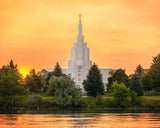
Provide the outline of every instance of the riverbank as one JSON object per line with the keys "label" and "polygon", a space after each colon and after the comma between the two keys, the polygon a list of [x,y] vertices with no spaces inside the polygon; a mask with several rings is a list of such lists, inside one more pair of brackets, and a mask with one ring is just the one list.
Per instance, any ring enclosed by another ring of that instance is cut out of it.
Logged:
{"label": "riverbank", "polygon": [[55,97],[50,96],[46,96],[42,97],[42,100],[39,106],[33,107],[31,105],[29,106],[27,102],[27,97],[25,96],[18,96],[17,98],[16,96],[13,106],[8,106],[4,98],[2,97],[0,97],[0,106],[1,111],[4,110],[14,110],[18,112],[19,109],[19,111],[28,110],[47,110],[49,111],[61,109],[66,109],[78,110],[83,109],[88,110],[86,109],[105,110],[109,110],[109,111],[113,110],[113,111],[117,109],[122,110],[160,110],[160,96],[143,96],[138,98],[138,100],[137,104],[131,104],[127,107],[125,108],[121,108],[117,105],[114,102],[113,98],[111,97],[99,97],[95,98],[91,97],[81,97],[79,103],[75,106],[76,105],[72,105],[68,107],[61,107],[61,108],[54,103],[54,101]]}

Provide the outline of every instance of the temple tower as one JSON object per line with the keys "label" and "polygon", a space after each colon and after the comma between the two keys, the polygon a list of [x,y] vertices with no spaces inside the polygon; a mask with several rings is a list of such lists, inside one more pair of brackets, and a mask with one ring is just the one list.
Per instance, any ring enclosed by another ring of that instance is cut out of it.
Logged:
{"label": "temple tower", "polygon": [[68,61],[68,69],[70,73],[71,74],[69,74],[71,78],[75,81],[76,85],[76,87],[80,88],[81,90],[82,88],[82,92],[84,91],[83,86],[83,80],[85,80],[87,76],[89,70],[92,64],[92,63],[89,59],[89,48],[87,48],[87,44],[88,43],[84,42],[84,37],[82,33],[82,26],[81,19],[81,15],[79,15],[78,33],[78,35],[76,37],[76,41],[73,45],[73,48],[71,48],[71,60]]}

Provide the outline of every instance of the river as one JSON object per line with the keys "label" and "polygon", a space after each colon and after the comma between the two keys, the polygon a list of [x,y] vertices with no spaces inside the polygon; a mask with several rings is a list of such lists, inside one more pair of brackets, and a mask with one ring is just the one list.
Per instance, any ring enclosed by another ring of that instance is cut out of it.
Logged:
{"label": "river", "polygon": [[63,113],[59,114],[56,113],[52,114],[0,114],[0,128],[51,128],[49,127],[58,128],[160,128],[160,113]]}

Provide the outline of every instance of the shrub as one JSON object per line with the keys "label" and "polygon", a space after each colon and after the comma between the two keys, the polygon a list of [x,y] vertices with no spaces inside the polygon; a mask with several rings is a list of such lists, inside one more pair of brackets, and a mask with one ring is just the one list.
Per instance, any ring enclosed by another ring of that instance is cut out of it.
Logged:
{"label": "shrub", "polygon": [[131,106],[142,106],[143,104],[143,99],[141,97],[137,97],[137,95],[133,90],[133,93],[132,91],[130,95],[131,97],[131,101],[130,102]]}
{"label": "shrub", "polygon": [[41,95],[31,94],[33,95],[29,95],[27,99],[27,101],[28,107],[32,108],[36,109],[34,108],[39,108],[40,107],[42,102],[42,98]]}
{"label": "shrub", "polygon": [[113,99],[115,100],[117,108],[118,107],[128,107],[130,102],[130,89],[125,86],[124,83],[122,83],[118,84],[117,80],[115,83],[114,81],[112,85],[111,86],[111,87],[113,91],[112,90],[113,95]]}
{"label": "shrub", "polygon": [[116,107],[116,103],[114,99],[110,98],[108,98],[104,100],[104,107],[111,108],[112,108]]}

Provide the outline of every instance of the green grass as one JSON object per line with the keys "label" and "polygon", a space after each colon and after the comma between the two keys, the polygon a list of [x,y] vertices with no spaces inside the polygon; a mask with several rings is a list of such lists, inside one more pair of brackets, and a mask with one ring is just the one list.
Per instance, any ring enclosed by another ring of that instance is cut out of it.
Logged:
{"label": "green grass", "polygon": [[44,101],[53,102],[55,98],[56,97],[51,96],[53,97],[50,96],[48,97],[42,97],[42,98]]}
{"label": "green grass", "polygon": [[145,92],[144,95],[149,96],[151,96],[160,95],[160,92]]}
{"label": "green grass", "polygon": [[145,100],[155,100],[153,101],[157,100],[155,101],[160,101],[160,96],[143,96],[141,97]]}
{"label": "green grass", "polygon": [[160,96],[142,96],[144,100],[144,106],[152,107],[155,106],[160,106]]}

